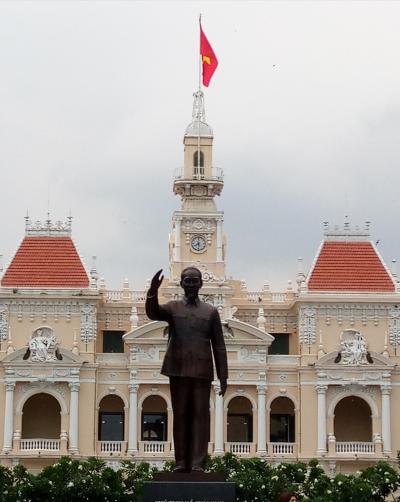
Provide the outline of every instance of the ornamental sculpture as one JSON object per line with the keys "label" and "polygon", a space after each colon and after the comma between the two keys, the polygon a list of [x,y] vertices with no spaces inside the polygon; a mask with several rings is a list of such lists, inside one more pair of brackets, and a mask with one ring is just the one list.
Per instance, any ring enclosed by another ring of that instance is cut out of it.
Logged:
{"label": "ornamental sculpture", "polygon": [[34,362],[46,362],[59,360],[63,359],[58,349],[59,344],[52,329],[47,327],[42,327],[34,331],[29,342],[27,351],[24,358]]}
{"label": "ornamental sculpture", "polygon": [[335,360],[335,363],[339,363],[347,365],[365,365],[369,363],[374,363],[371,356],[367,349],[368,347],[366,340],[360,332],[352,330],[344,330],[340,337],[341,341],[340,346],[340,350]]}

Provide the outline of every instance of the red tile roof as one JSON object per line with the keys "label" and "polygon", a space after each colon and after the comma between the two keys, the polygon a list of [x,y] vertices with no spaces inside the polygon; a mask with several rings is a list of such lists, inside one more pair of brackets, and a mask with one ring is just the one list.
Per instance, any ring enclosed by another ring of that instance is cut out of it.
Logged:
{"label": "red tile roof", "polygon": [[27,236],[23,240],[11,263],[5,272],[1,281],[1,286],[7,287],[65,288],[87,288],[89,284],[89,279],[72,239],[68,237]]}
{"label": "red tile roof", "polygon": [[308,280],[308,291],[337,291],[360,292],[395,292],[395,285],[372,243],[368,241],[324,241]]}

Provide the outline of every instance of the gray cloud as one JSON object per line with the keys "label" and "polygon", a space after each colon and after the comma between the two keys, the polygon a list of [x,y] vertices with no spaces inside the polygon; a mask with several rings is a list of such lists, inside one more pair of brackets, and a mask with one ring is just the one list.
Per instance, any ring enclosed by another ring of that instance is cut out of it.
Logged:
{"label": "gray cloud", "polygon": [[167,241],[172,211],[180,205],[172,190],[173,172],[183,161],[182,136],[191,115],[191,94],[197,86],[198,14],[202,8],[204,28],[221,62],[206,96],[206,115],[215,132],[214,164],[225,169],[225,189],[217,204],[225,211],[228,242],[227,275],[246,279],[250,287],[259,288],[267,277],[277,289],[295,276],[297,256],[303,256],[309,266],[322,238],[322,220],[341,223],[346,213],[354,223],[373,222],[373,234],[386,261],[399,256],[400,240],[397,229],[400,152],[400,71],[398,61],[400,4],[391,2],[2,2],[0,6],[0,59],[2,75],[0,86],[1,238],[0,252],[9,259],[23,235],[23,217],[28,208],[33,218],[45,217],[49,193],[51,211],[56,219],[67,216],[71,208],[74,218],[74,237],[88,264],[93,253],[99,256],[98,264],[110,287],[119,287],[126,276],[134,287],[141,288],[156,267],[168,265]]}

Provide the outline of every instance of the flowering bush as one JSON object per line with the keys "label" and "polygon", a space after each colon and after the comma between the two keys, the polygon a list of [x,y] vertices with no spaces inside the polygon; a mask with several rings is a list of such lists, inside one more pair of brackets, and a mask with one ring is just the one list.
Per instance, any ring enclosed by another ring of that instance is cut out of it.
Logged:
{"label": "flowering bush", "polygon": [[[206,468],[210,472],[223,472],[227,479],[235,483],[238,502],[275,502],[282,491],[287,490],[297,492],[299,501],[308,502],[377,502],[387,500],[400,500],[395,498],[394,493],[400,486],[399,473],[383,461],[354,475],[337,474],[333,479],[327,476],[317,460],[311,460],[309,464],[299,463],[272,465],[260,458],[240,459],[229,453],[222,457],[208,458]],[[104,502],[139,502],[144,482],[151,479],[156,470],[147,463],[138,463],[123,461],[120,469],[114,470],[107,466],[103,461],[93,458],[83,461],[73,460],[68,457],[63,457],[56,464],[46,467],[36,476],[28,472],[25,467],[19,465],[11,469],[0,467],[0,502],[79,502],[83,501]],[[165,470],[172,470],[173,462],[168,462]]]}

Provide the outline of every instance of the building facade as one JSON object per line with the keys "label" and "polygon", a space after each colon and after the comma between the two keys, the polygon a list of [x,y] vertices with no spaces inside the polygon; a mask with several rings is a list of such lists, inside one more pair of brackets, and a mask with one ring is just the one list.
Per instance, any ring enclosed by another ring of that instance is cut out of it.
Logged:
{"label": "building facade", "polygon": [[[181,297],[180,271],[190,264],[199,267],[203,276],[202,298],[220,310],[229,361],[229,384],[225,397],[219,396],[219,382],[215,380],[210,401],[211,419],[209,454],[218,456],[230,451],[240,456],[261,456],[272,462],[319,459],[329,472],[353,471],[383,458],[395,463],[400,444],[399,408],[400,386],[400,293],[396,275],[388,269],[370,238],[368,222],[363,229],[351,227],[347,221],[342,228],[325,226],[323,240],[309,272],[303,271],[300,259],[296,285],[289,283],[286,291],[273,292],[266,283],[262,291],[250,292],[243,281],[226,278],[224,216],[215,201],[223,188],[223,172],[213,166],[213,131],[206,121],[202,92],[194,94],[193,116],[184,136],[184,167],[175,172],[173,191],[181,200],[181,208],[173,213],[169,244],[170,277],[161,285],[161,302]],[[7,267],[0,273],[0,405],[3,412],[0,419],[1,463],[8,466],[22,463],[35,472],[66,453],[80,459],[95,455],[117,465],[121,459],[146,460],[158,464],[173,458],[172,415],[168,379],[159,373],[167,342],[167,324],[147,320],[144,309],[145,291],[132,291],[126,281],[121,290],[107,290],[94,265],[87,272],[72,239],[71,218],[64,222],[33,222],[26,217],[24,238]]]}

